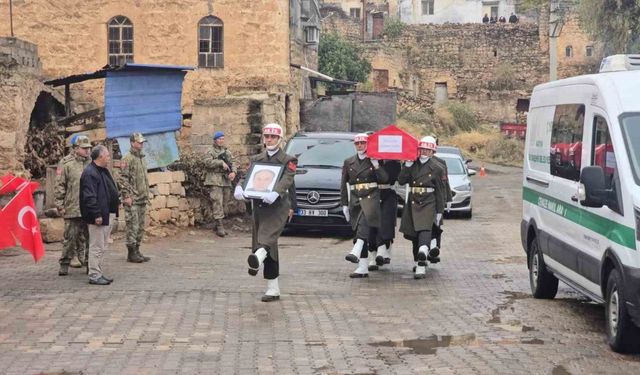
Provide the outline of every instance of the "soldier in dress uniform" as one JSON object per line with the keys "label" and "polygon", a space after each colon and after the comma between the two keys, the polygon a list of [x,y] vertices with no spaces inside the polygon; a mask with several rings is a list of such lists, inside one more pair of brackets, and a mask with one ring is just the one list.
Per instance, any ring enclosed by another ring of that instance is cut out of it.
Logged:
{"label": "soldier in dress uniform", "polygon": [[[449,182],[448,177],[448,169],[445,161],[435,155],[437,151],[436,149],[432,158],[440,164],[444,171],[444,175],[445,179],[442,191],[443,199],[448,209],[452,201],[452,193]],[[438,249],[438,253],[441,253],[441,239],[443,231],[442,227],[444,219],[441,219],[438,226],[434,223],[432,230],[432,234],[431,249]],[[433,256],[427,260],[432,263],[437,263],[440,261],[439,254],[438,256]],[[436,147],[438,144],[438,138],[434,135],[431,136],[436,140]]]}
{"label": "soldier in dress uniform", "polygon": [[89,153],[92,146],[87,135],[76,135],[71,139],[72,151],[60,161],[56,170],[55,205],[60,215],[64,217],[64,233],[63,250],[59,261],[60,267],[58,274],[62,276],[68,275],[68,267],[80,268],[87,263],[89,234],[87,225],[82,219],[80,209],[80,178],[83,170],[90,162]]}
{"label": "soldier in dress uniform", "polygon": [[369,271],[376,270],[385,264],[389,264],[391,260],[391,249],[395,236],[395,231],[397,219],[397,213],[398,199],[395,191],[393,187],[397,180],[401,167],[401,163],[395,160],[382,160],[380,163],[380,168],[384,169],[388,175],[388,183],[377,185],[380,191],[381,203],[381,226],[378,230],[375,242],[377,248],[372,254],[369,264]]}
{"label": "soldier in dress uniform", "polygon": [[434,223],[438,225],[444,211],[444,203],[442,191],[444,183],[444,171],[438,162],[432,158],[433,154],[437,147],[434,137],[426,136],[419,141],[419,157],[414,161],[405,161],[398,178],[398,184],[409,184],[409,195],[403,211],[400,229],[404,236],[412,241],[414,258],[416,264],[414,278],[419,279],[425,278],[428,258],[438,257],[438,249],[430,249],[431,233]]}
{"label": "soldier in dress uniform", "polygon": [[126,231],[126,244],[128,251],[127,261],[137,263],[148,262],[150,257],[145,256],[140,252],[140,248],[143,238],[146,212],[149,201],[149,187],[147,173],[147,165],[143,151],[144,143],[147,141],[141,133],[133,133],[130,137],[130,151],[123,156],[120,166],[121,170],[118,180],[118,186],[122,194],[125,211]]}
{"label": "soldier in dress uniform", "polygon": [[[297,159],[280,149],[283,133],[281,126],[277,124],[267,124],[263,129],[263,141],[266,146],[266,150],[251,159],[252,163],[262,163],[278,165],[283,167],[283,171],[280,175],[272,191],[264,194],[262,199],[252,199],[252,217],[253,221],[252,234],[252,253],[248,258],[249,274],[255,276],[258,272],[260,266],[264,264],[263,276],[267,281],[267,290],[262,299],[263,303],[279,300],[280,292],[278,280],[279,272],[278,240],[291,214],[292,191],[297,164]],[[240,184],[234,189],[234,198],[238,200],[244,200],[248,197]]]}
{"label": "soldier in dress uniform", "polygon": [[351,222],[352,227],[355,232],[355,243],[350,253],[344,258],[348,261],[359,264],[356,270],[350,274],[350,278],[361,278],[368,277],[368,252],[376,249],[370,243],[376,239],[377,230],[381,225],[381,199],[378,184],[388,184],[389,178],[385,169],[381,168],[378,160],[368,158],[366,154],[368,135],[362,133],[355,135],[354,142],[358,154],[345,160],[342,171],[341,190],[341,202],[346,220]]}
{"label": "soldier in dress uniform", "polygon": [[223,207],[225,202],[229,198],[232,182],[236,178],[237,170],[233,162],[233,157],[229,150],[224,145],[225,138],[223,131],[216,131],[213,137],[214,143],[212,148],[205,157],[205,163],[207,170],[205,177],[205,186],[211,186],[210,199],[211,197],[213,205],[213,215],[215,222],[214,231],[218,236],[223,237],[227,235],[223,225],[224,211]]}

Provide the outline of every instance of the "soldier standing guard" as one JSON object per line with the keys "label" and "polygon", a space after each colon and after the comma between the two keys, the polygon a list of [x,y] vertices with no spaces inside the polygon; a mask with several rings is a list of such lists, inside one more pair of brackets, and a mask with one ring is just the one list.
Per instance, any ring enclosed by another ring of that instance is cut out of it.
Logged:
{"label": "soldier standing guard", "polygon": [[89,152],[92,147],[88,137],[84,135],[76,135],[71,139],[72,151],[59,162],[56,172],[55,204],[60,215],[64,216],[64,234],[63,251],[59,260],[60,268],[58,274],[62,276],[68,275],[68,267],[80,268],[83,264],[87,264],[88,250],[88,228],[82,219],[80,208],[80,178],[83,170],[90,163]]}
{"label": "soldier standing guard", "polygon": [[[248,258],[249,274],[255,276],[263,263],[264,265],[263,275],[267,282],[267,290],[261,301],[268,302],[279,300],[280,292],[278,280],[279,272],[278,240],[291,213],[291,190],[293,186],[297,163],[297,159],[285,153],[279,146],[282,140],[283,130],[279,124],[267,124],[263,129],[263,140],[267,150],[251,158],[252,163],[263,163],[283,166],[283,171],[271,192],[266,193],[261,200],[252,199],[252,217],[253,221],[252,234],[252,253]],[[237,200],[245,200],[246,196],[240,183],[235,189],[234,196]]]}
{"label": "soldier standing guard", "polygon": [[208,153],[205,160],[207,171],[205,178],[205,186],[211,186],[210,197],[213,203],[213,215],[215,222],[214,230],[218,236],[223,237],[227,235],[223,225],[224,211],[223,206],[223,202],[227,201],[231,195],[230,190],[232,183],[236,176],[237,172],[236,167],[233,162],[232,156],[228,149],[224,146],[224,132],[218,131],[213,135],[214,144],[212,148]]}
{"label": "soldier standing guard", "polygon": [[350,253],[344,258],[348,261],[359,264],[356,270],[350,274],[350,278],[361,278],[368,277],[368,252],[376,250],[371,241],[375,241],[376,230],[380,228],[381,222],[380,191],[377,184],[388,184],[388,173],[380,166],[378,160],[368,158],[366,154],[368,135],[361,132],[355,136],[354,143],[358,154],[346,159],[342,169],[341,192],[341,202],[346,220],[351,222],[352,228],[356,232],[354,245]]}
{"label": "soldier standing guard", "polygon": [[143,238],[145,221],[146,209],[149,199],[149,186],[147,176],[147,165],[142,152],[144,145],[145,139],[141,133],[133,133],[130,137],[130,142],[131,146],[129,151],[121,160],[121,170],[118,182],[123,200],[125,210],[126,232],[126,244],[128,252],[127,261],[135,263],[148,262],[150,258],[142,255],[139,248]]}
{"label": "soldier standing guard", "polygon": [[444,208],[443,194],[444,172],[439,163],[435,161],[432,157],[437,147],[434,137],[426,136],[419,143],[419,158],[415,161],[406,161],[401,169],[398,179],[399,184],[409,184],[409,195],[403,211],[400,230],[406,237],[412,241],[414,258],[416,263],[414,279],[423,279],[426,275],[427,259],[439,256],[438,249],[430,249],[431,231],[434,224],[438,225],[441,219]]}
{"label": "soldier standing guard", "polygon": [[397,180],[401,167],[401,163],[395,160],[382,160],[380,168],[384,169],[388,175],[388,183],[384,184],[379,184],[381,203],[381,226],[377,232],[377,236],[376,241],[377,251],[372,254],[373,256],[370,262],[369,270],[377,270],[378,267],[391,262],[391,249],[395,236],[395,231],[397,220],[397,216],[398,198],[393,187]]}

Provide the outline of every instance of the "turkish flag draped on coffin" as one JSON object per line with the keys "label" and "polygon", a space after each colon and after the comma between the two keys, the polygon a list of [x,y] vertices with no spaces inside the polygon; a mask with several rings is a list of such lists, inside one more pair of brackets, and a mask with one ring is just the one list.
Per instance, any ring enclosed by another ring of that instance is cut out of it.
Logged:
{"label": "turkish flag draped on coffin", "polygon": [[368,137],[367,152],[369,158],[381,160],[415,160],[417,157],[418,140],[410,134],[393,125],[390,125],[372,134]]}
{"label": "turkish flag draped on coffin", "polygon": [[44,247],[41,236],[39,222],[37,217],[33,200],[33,191],[38,185],[37,183],[28,181],[14,176],[5,176],[0,179],[1,184],[0,189],[0,193],[5,194],[16,192],[14,196],[0,211],[0,250],[7,247],[11,247],[16,245],[16,240],[20,242],[21,247],[30,252],[36,262],[44,255]]}

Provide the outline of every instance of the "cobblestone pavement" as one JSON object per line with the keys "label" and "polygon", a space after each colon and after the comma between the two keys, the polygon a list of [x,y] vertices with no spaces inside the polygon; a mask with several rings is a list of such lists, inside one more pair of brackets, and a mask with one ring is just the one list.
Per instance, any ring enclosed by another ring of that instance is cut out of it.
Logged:
{"label": "cobblestone pavement", "polygon": [[333,237],[286,236],[281,239],[281,301],[267,304],[258,301],[266,286],[263,279],[247,275],[246,262],[251,238],[244,232],[219,241],[211,232],[201,230],[143,244],[143,252],[153,257],[148,264],[126,264],[124,245],[117,240],[107,258],[105,273],[116,280],[111,286],[89,286],[85,274],[73,268],[67,277],[57,277],[58,245],[52,246],[41,264],[34,265],[29,254],[15,249],[0,252],[0,373],[7,374],[343,374],[640,374],[640,356],[623,356],[610,351],[605,342],[603,308],[589,302],[563,285],[556,299],[549,301],[531,299],[524,254],[518,237],[521,208],[520,173],[518,169],[490,168],[487,177],[475,176],[474,218],[446,220],[442,262],[430,268],[426,280],[412,280],[410,248],[405,240],[398,240],[391,265],[363,280],[347,278],[354,266],[343,259],[350,246],[349,240]]}

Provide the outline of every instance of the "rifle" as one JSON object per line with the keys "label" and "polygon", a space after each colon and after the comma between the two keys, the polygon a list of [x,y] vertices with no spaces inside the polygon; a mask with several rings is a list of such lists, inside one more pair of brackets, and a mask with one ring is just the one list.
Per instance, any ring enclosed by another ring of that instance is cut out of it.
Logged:
{"label": "rifle", "polygon": [[[229,168],[228,174],[229,172],[230,174],[233,169],[233,165],[231,160],[226,156],[227,154],[228,153],[224,152],[218,155],[218,159],[222,160]],[[231,181],[232,186],[236,186],[239,182],[244,174],[243,172],[237,171],[236,174],[235,178]],[[226,174],[224,178],[228,178]]]}

